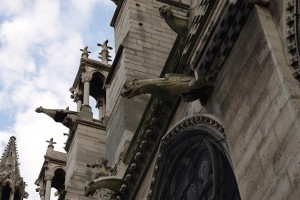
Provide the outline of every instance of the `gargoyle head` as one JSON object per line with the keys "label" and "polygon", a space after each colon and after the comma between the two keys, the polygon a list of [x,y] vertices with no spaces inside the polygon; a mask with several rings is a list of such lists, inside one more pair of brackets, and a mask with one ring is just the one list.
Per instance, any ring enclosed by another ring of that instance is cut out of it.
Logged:
{"label": "gargoyle head", "polygon": [[133,83],[125,83],[123,89],[123,93],[122,91],[121,96],[129,98],[131,98],[135,96],[140,94],[139,92],[138,81],[139,80],[135,79],[131,82]]}
{"label": "gargoyle head", "polygon": [[93,196],[93,194],[94,194],[96,190],[94,189],[95,185],[94,181],[90,182],[87,186],[85,186],[84,190],[85,188],[85,196],[89,197],[87,196]]}
{"label": "gargoyle head", "polygon": [[173,11],[172,13],[171,8],[165,5],[159,8],[160,15],[163,19],[164,18],[168,17],[173,16]]}
{"label": "gargoyle head", "polygon": [[43,107],[41,106],[35,109],[37,110],[34,110],[38,113],[44,112],[43,111]]}

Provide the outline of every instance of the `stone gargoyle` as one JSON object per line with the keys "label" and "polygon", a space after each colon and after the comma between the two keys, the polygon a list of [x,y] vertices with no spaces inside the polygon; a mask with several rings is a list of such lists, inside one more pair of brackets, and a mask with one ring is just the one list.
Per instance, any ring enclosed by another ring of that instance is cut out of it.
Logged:
{"label": "stone gargoyle", "polygon": [[165,5],[159,8],[160,15],[166,22],[171,29],[181,36],[185,37],[188,33],[188,26],[189,20],[188,18],[184,18],[180,16],[175,15],[172,11],[168,6]]}
{"label": "stone gargoyle", "polygon": [[69,128],[73,125],[73,123],[79,119],[79,113],[74,111],[70,111],[67,107],[67,109],[46,109],[41,106],[34,110],[38,113],[43,113],[49,116],[54,119],[54,121],[62,123],[64,125]]}
{"label": "stone gargoyle", "polygon": [[152,79],[140,80],[140,81],[136,79],[131,82],[133,83],[125,83],[121,96],[129,98],[142,94],[152,94],[158,98],[166,100],[174,97],[175,96],[181,96],[183,101],[187,101],[188,102],[200,99],[201,103],[204,104],[206,100],[206,97],[213,87],[204,77],[200,78],[196,81],[194,76],[182,74],[167,74],[162,78],[156,78]]}
{"label": "stone gargoyle", "polygon": [[97,163],[90,165],[88,163],[87,167],[94,168],[98,169],[96,174],[95,179],[99,178],[99,177],[110,176],[113,169],[112,168],[107,166],[108,161],[107,159],[103,159],[103,160],[98,163]]}
{"label": "stone gargoyle", "polygon": [[91,196],[97,191],[95,190],[102,189],[108,189],[112,191],[119,191],[121,187],[122,183],[122,179],[120,177],[114,176],[107,176],[105,177],[101,177],[97,179],[96,179],[88,184],[85,188],[85,196]]}
{"label": "stone gargoyle", "polygon": [[263,6],[268,6],[270,2],[270,0],[249,0],[249,3],[251,3]]}

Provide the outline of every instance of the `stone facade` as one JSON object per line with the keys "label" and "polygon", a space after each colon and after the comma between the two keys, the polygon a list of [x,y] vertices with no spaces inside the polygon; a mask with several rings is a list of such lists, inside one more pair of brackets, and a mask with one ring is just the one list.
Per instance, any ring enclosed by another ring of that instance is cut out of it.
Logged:
{"label": "stone facade", "polygon": [[[299,179],[300,158],[299,117],[300,100],[299,77],[299,46],[297,42],[300,34],[297,15],[299,0],[283,0],[264,1],[242,0],[230,1],[216,0],[210,1],[202,0],[180,1],[158,0],[119,0],[111,24],[115,30],[115,39],[116,57],[111,65],[89,59],[87,48],[84,50],[79,69],[71,91],[75,97],[78,107],[76,114],[66,110],[59,110],[54,114],[47,114],[70,128],[66,147],[66,161],[62,168],[65,172],[65,199],[138,199],[201,199],[205,197],[216,199],[298,199],[300,190]],[[179,94],[163,100],[147,93],[128,99],[120,96],[124,84],[135,79],[145,79],[151,82],[153,78],[164,77],[169,73],[195,76],[192,83],[198,90],[191,90],[188,95],[197,96],[200,100],[185,102],[179,97],[186,94]],[[88,95],[101,102],[102,119],[92,119],[88,102]],[[172,30],[183,27],[187,28],[186,37],[179,36]],[[160,13],[159,8],[164,5],[171,8],[171,14]],[[90,71],[90,79],[83,80],[83,75]],[[200,78],[207,83],[207,87],[202,87]],[[160,15],[171,17],[165,21]],[[171,30],[169,26],[171,22],[174,26]],[[46,180],[42,172],[41,180]],[[101,88],[94,87],[96,82]]]}

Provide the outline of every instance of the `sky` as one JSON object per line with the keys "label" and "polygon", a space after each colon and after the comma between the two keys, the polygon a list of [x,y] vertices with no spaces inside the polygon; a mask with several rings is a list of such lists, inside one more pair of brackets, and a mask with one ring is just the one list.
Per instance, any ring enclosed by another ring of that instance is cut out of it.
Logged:
{"label": "sky", "polygon": [[69,130],[61,124],[57,123],[51,118],[43,114],[36,113],[35,109],[40,106],[46,108],[63,109],[69,106],[71,110],[76,110],[76,105],[70,97],[69,89],[72,85],[78,69],[81,54],[79,50],[88,45],[91,52],[90,58],[99,60],[97,54],[101,51],[97,45],[108,39],[110,46],[114,46],[113,35],[113,29],[109,26],[115,7],[114,3],[110,0],[13,0],[9,1],[1,1],[0,8],[0,153],[3,152],[11,136],[15,136],[17,140],[17,146],[19,157],[21,175],[28,185],[26,189],[30,200],[39,200],[39,194],[34,190],[38,187],[34,184],[40,172],[48,144],[46,140],[53,138],[56,143],[54,150],[63,151],[64,144],[67,138],[63,134]]}

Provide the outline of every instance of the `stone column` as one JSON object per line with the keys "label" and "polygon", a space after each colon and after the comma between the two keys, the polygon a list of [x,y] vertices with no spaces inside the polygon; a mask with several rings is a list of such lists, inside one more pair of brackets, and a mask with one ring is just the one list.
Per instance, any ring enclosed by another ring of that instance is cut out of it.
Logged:
{"label": "stone column", "polygon": [[98,108],[99,115],[99,119],[100,121],[103,116],[103,102],[102,98],[99,98],[97,101],[96,108]]}
{"label": "stone column", "polygon": [[83,99],[83,103],[80,110],[80,118],[84,120],[91,121],[93,121],[93,115],[91,107],[89,105],[90,86],[90,82],[91,78],[85,69],[82,74],[82,81],[84,84]]}
{"label": "stone column", "polygon": [[45,189],[41,189],[39,193],[40,195],[40,200],[45,200]]}
{"label": "stone column", "polygon": [[103,101],[102,106],[102,113],[103,121],[105,119],[106,111],[106,102],[105,98],[106,97],[102,98],[102,103]]}
{"label": "stone column", "polygon": [[9,200],[14,200],[14,190],[12,188],[10,195]]}
{"label": "stone column", "polygon": [[45,196],[44,200],[45,199],[46,200],[50,200],[51,194],[51,188],[52,180],[52,176],[46,175],[45,179],[46,181]]}
{"label": "stone column", "polygon": [[90,82],[91,78],[87,72],[84,72],[82,75],[82,82],[84,83],[84,87],[83,102],[84,105],[89,105],[89,101],[90,87]]}
{"label": "stone column", "polygon": [[81,112],[80,111],[82,104],[82,100],[80,96],[79,95],[75,95],[74,100],[76,102],[77,106],[77,112]]}

